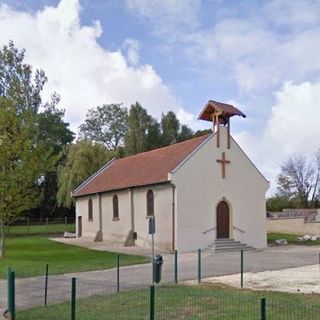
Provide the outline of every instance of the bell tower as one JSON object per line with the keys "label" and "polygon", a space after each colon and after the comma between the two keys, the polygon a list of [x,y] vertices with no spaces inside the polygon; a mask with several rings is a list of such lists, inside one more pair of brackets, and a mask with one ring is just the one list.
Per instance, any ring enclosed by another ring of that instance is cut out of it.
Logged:
{"label": "bell tower", "polygon": [[241,116],[245,119],[246,115],[232,105],[214,101],[210,99],[200,114],[198,119],[213,122],[213,132],[217,134],[217,148],[220,148],[220,127],[223,126],[227,128],[227,146],[230,150],[230,118],[235,115]]}

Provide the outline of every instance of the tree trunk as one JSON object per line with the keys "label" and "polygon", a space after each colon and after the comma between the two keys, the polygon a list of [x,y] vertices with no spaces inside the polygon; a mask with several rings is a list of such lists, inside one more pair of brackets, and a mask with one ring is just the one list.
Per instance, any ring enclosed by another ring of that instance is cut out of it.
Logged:
{"label": "tree trunk", "polygon": [[0,239],[0,258],[4,257],[5,255],[5,228],[3,219],[0,219],[0,234],[1,232]]}

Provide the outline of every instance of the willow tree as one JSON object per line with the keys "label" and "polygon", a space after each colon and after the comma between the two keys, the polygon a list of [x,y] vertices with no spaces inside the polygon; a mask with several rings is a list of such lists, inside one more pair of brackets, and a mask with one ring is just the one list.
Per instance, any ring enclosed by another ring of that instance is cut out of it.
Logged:
{"label": "willow tree", "polygon": [[103,165],[117,155],[115,151],[108,150],[104,144],[92,142],[91,140],[80,140],[74,144],[70,145],[65,148],[65,163],[59,167],[58,178],[58,187],[59,187],[57,195],[58,205],[70,208],[73,204],[73,200],[71,196],[71,192],[90,176],[98,170]]}

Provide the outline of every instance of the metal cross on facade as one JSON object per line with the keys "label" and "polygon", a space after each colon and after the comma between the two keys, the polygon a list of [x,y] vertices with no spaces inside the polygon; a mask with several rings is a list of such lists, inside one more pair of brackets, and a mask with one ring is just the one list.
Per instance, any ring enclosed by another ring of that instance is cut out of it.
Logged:
{"label": "metal cross on facade", "polygon": [[219,159],[215,160],[219,163],[221,163],[222,167],[222,178],[224,179],[226,175],[226,164],[230,164],[231,162],[228,160],[226,160],[225,152],[222,152],[222,159]]}

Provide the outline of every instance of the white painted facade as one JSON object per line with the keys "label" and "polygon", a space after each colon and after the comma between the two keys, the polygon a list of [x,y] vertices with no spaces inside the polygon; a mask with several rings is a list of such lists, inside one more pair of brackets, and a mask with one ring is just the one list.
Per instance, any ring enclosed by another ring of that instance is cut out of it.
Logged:
{"label": "white painted facade", "polygon": [[[146,198],[146,193],[150,188],[154,193],[154,210],[156,221],[156,227],[155,244],[158,249],[167,250],[177,249],[181,252],[189,252],[206,248],[216,240],[216,209],[219,202],[223,200],[228,204],[230,218],[229,231],[230,237],[255,248],[266,248],[266,223],[265,194],[269,186],[268,182],[257,169],[238,145],[231,137],[230,150],[227,146],[227,128],[220,126],[220,147],[217,149],[217,134],[213,134],[172,172],[168,174],[168,183],[135,188],[76,198],[76,217],[82,216],[82,236],[94,239],[101,229],[103,240],[125,244],[131,229],[136,233],[135,245],[143,247],[150,246],[150,237],[148,233],[148,226]],[[119,219],[114,222],[112,198],[116,193],[119,200]],[[226,158],[232,162],[226,165],[226,178],[222,178],[221,164],[216,161],[220,159],[224,151]],[[88,221],[88,201],[90,197],[93,202],[93,221]]]}

